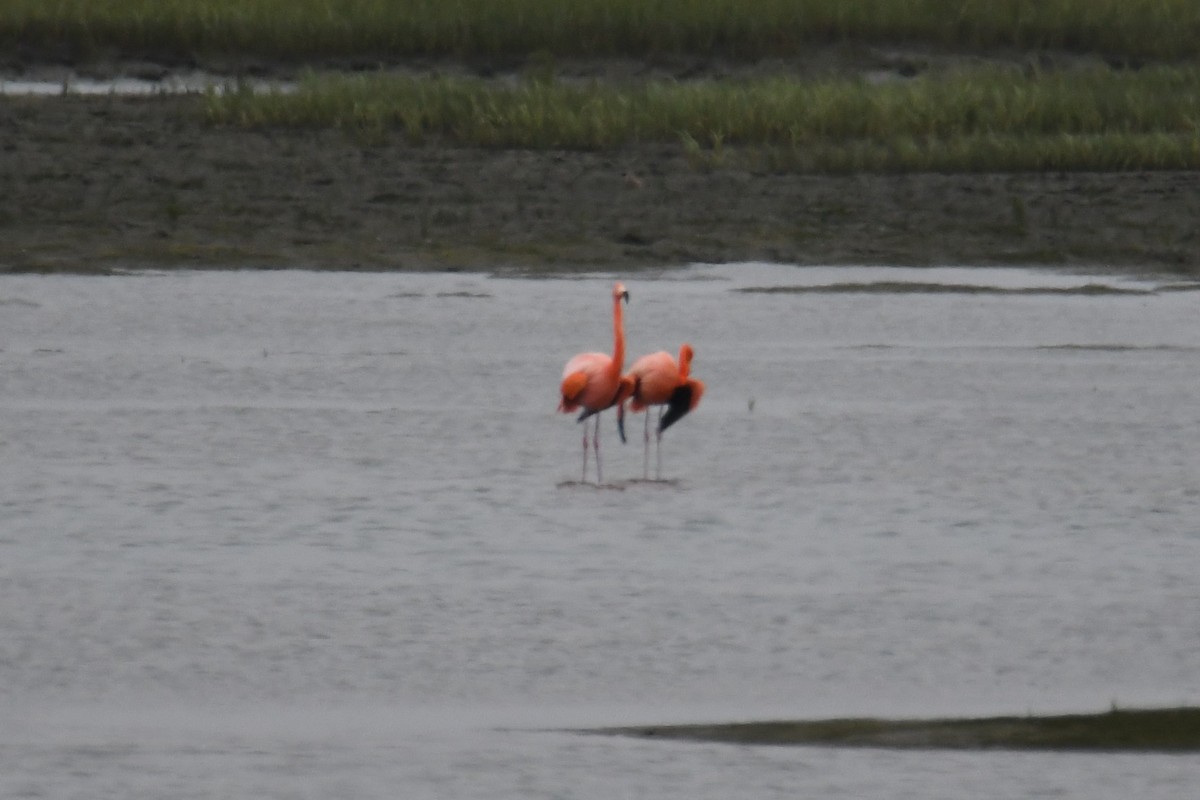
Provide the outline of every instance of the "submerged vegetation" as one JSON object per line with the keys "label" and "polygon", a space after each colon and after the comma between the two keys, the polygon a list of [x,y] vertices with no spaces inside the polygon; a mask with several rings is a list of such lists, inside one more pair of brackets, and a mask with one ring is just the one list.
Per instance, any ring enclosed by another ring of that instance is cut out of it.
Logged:
{"label": "submerged vegetation", "polygon": [[507,0],[341,0],[98,0],[7,0],[0,9],[0,45],[65,46],[83,54],[112,49],[126,52],[171,54],[224,53],[298,59],[347,56],[428,57],[517,56],[540,50],[559,55],[607,56],[681,53],[742,58],[790,55],[811,42],[915,43],[966,48],[1052,49],[1100,53],[1127,58],[1195,58],[1200,37],[1200,6],[1191,0],[856,0],[755,0]]}
{"label": "submerged vegetation", "polygon": [[1171,709],[1117,710],[1099,714],[918,720],[846,719],[665,726],[607,729],[593,732],[641,737],[763,745],[800,745],[913,749],[1087,750],[1151,752],[1200,752],[1200,709],[1184,707]]}
{"label": "submerged vegetation", "polygon": [[679,142],[699,165],[719,166],[733,147],[767,169],[832,171],[993,171],[1097,169],[1187,169],[1200,167],[1200,68],[1153,67],[1135,71],[1099,67],[1046,72],[990,67],[874,82],[857,77],[805,81],[784,77],[714,81],[646,81],[623,84],[531,78],[510,83],[471,78],[394,75],[309,75],[295,92],[257,94],[247,90],[208,93],[205,110],[211,123],[250,126],[336,127],[372,138],[398,130],[415,145],[429,140],[476,147],[597,150],[636,144]]}

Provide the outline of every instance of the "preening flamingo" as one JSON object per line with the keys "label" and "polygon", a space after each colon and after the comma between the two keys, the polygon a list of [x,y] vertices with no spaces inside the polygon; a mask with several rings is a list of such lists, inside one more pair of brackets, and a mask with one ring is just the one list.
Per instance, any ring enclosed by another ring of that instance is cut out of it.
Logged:
{"label": "preening flamingo", "polygon": [[[592,439],[596,463],[597,483],[602,483],[599,437],[599,415],[601,411],[620,403],[632,393],[633,379],[624,379],[621,375],[624,363],[625,344],[621,301],[628,303],[629,294],[621,282],[617,282],[612,289],[613,311],[614,351],[612,356],[597,352],[581,353],[571,358],[565,366],[560,388],[561,398],[558,410],[566,414],[582,408],[578,421],[582,422],[592,415],[596,417]],[[583,464],[582,481],[586,482],[588,455],[588,435],[585,423],[583,438]]]}
{"label": "preening flamingo", "polygon": [[[681,346],[678,364],[669,353],[662,351],[644,356],[636,360],[625,377],[633,383],[630,407],[632,412],[646,412],[644,440],[644,478],[648,477],[649,421],[649,406],[658,405],[660,409],[656,438],[657,476],[661,480],[661,440],[663,432],[682,417],[697,407],[705,389],[704,383],[689,376],[691,363],[694,353],[692,347],[686,343]],[[618,406],[618,428],[624,440],[624,400]]]}

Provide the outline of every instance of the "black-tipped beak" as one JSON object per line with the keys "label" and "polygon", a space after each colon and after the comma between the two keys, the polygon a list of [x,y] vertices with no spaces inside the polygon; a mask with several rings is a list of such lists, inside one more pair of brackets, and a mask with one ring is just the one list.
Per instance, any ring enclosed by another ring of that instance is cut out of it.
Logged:
{"label": "black-tipped beak", "polygon": [[622,294],[621,296],[624,300],[627,305],[629,303],[630,295],[628,290],[625,290]]}
{"label": "black-tipped beak", "polygon": [[619,437],[622,443],[626,443],[626,438],[624,422],[624,416],[623,409],[619,409],[617,416],[617,424]]}

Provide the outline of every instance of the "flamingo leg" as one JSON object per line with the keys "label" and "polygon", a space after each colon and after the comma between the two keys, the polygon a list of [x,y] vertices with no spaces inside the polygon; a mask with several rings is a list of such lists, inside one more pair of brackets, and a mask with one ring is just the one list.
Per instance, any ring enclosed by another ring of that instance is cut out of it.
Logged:
{"label": "flamingo leg", "polygon": [[649,425],[649,412],[647,408],[645,415],[644,445],[643,474],[643,479],[648,481],[649,440],[650,442]]}
{"label": "flamingo leg", "polygon": [[656,432],[656,444],[657,470],[656,474],[657,480],[662,480],[662,466],[661,449],[662,427],[661,425],[664,407],[660,406],[659,415],[659,423]]}
{"label": "flamingo leg", "polygon": [[588,434],[587,425],[584,423],[583,430],[583,459],[581,483],[586,483],[586,478],[588,458]]}
{"label": "flamingo leg", "polygon": [[599,425],[600,415],[596,413],[596,418],[593,435],[593,447],[596,461],[597,483],[600,486],[603,482],[602,480],[599,435]]}

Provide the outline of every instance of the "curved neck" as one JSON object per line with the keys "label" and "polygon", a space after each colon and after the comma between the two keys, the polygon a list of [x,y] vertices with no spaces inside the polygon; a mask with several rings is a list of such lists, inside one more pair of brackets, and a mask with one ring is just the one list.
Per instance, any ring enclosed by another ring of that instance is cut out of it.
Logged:
{"label": "curved neck", "polygon": [[688,379],[690,371],[690,365],[693,355],[693,350],[686,344],[681,347],[679,357],[679,369],[680,381],[683,382]]}

